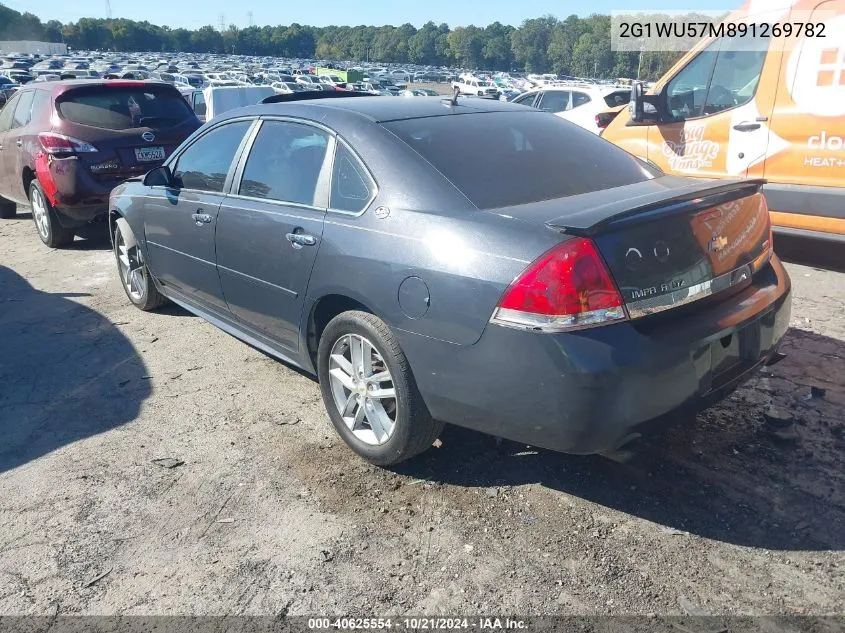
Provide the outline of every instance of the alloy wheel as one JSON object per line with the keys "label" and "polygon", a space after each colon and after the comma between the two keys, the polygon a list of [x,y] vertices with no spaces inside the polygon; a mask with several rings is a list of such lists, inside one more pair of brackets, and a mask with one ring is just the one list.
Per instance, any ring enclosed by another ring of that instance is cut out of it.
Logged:
{"label": "alloy wheel", "polygon": [[329,359],[329,370],[330,386],[335,404],[345,424],[357,439],[368,445],[381,445],[388,441],[395,430],[398,411],[395,389],[392,378],[382,355],[370,341],[358,334],[347,334],[337,339],[332,348]]}
{"label": "alloy wheel", "polygon": [[144,265],[141,258],[140,250],[136,247],[128,248],[123,235],[118,229],[116,237],[116,244],[118,264],[121,280],[125,287],[127,292],[133,300],[141,301],[146,291],[147,286],[147,282]]}
{"label": "alloy wheel", "polygon": [[43,240],[46,241],[49,239],[50,232],[48,211],[46,201],[38,188],[33,187],[31,194],[31,206],[34,220],[38,231]]}

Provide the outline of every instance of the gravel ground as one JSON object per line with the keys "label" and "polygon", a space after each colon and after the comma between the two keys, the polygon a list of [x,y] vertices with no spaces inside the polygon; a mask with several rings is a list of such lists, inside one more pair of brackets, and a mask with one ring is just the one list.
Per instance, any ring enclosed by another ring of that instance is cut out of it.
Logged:
{"label": "gravel ground", "polygon": [[[360,461],[336,437],[325,414],[316,383],[175,307],[153,315],[135,310],[123,294],[107,242],[102,238],[78,239],[69,250],[53,251],[40,244],[28,213],[0,223],[0,539],[0,614],[353,614],[364,615],[500,613],[539,614],[845,614],[845,415],[845,274],[790,263],[795,292],[792,328],[782,348],[788,357],[715,408],[639,447],[627,463],[547,452],[447,426],[440,446],[393,470],[375,468]],[[818,255],[818,245],[792,244],[795,259]],[[775,425],[763,415],[772,405],[782,408],[788,419]]]}

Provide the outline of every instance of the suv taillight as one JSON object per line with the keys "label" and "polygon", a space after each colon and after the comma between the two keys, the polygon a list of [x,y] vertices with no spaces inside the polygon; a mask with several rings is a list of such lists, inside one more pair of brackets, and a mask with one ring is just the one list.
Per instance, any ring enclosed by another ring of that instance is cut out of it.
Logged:
{"label": "suv taillight", "polygon": [[60,134],[52,132],[45,132],[38,135],[39,141],[44,151],[48,154],[54,155],[98,152],[97,148],[84,141]]}
{"label": "suv taillight", "polygon": [[595,119],[597,126],[601,129],[605,129],[612,122],[615,117],[616,113],[608,112],[604,112],[596,115]]}
{"label": "suv taillight", "polygon": [[573,238],[554,247],[529,266],[506,290],[491,318],[492,323],[515,328],[547,332],[558,332],[584,328],[627,319],[622,298],[593,242],[585,238]]}

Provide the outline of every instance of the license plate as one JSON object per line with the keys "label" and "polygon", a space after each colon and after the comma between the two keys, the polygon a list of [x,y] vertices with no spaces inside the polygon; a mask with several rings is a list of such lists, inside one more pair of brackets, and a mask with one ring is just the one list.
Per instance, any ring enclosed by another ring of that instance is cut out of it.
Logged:
{"label": "license plate", "polygon": [[135,151],[136,160],[139,162],[146,162],[163,161],[165,158],[165,151],[163,147],[148,147],[144,148],[136,148]]}

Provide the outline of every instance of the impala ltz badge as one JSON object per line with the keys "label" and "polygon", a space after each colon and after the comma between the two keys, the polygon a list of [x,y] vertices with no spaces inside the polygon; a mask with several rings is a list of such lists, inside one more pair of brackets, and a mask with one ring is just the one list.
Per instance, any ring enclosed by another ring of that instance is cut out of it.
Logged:
{"label": "impala ltz badge", "polygon": [[142,139],[146,142],[151,142],[155,141],[155,134],[149,131],[148,131],[146,132],[145,132],[141,135]]}

